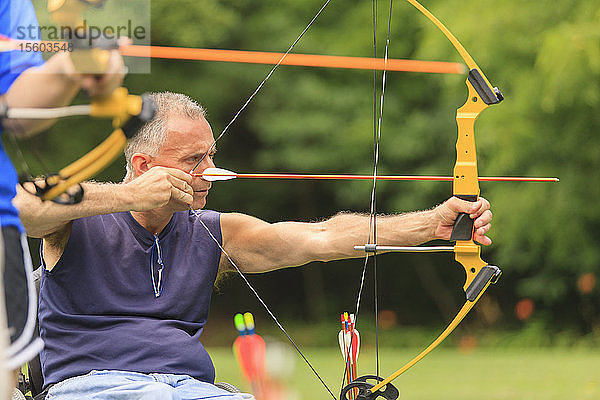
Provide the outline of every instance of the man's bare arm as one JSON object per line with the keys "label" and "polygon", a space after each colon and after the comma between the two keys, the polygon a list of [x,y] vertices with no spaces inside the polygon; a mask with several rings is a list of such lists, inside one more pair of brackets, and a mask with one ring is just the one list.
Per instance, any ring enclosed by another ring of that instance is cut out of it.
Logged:
{"label": "man's bare arm", "polygon": [[193,190],[186,182],[191,179],[189,175],[177,169],[159,167],[155,167],[139,177],[127,183],[106,183],[88,182],[82,183],[84,190],[84,196],[82,202],[74,205],[62,205],[49,201],[43,201],[17,185],[17,195],[13,201],[19,211],[21,219],[29,236],[42,238],[64,229],[73,220],[90,216],[126,211],[141,211],[154,209],[174,201],[185,203],[191,203]]}
{"label": "man's bare arm", "polygon": [[63,205],[48,201],[44,201],[23,189],[19,184],[17,188],[17,194],[13,202],[19,211],[21,220],[27,232],[28,236],[42,238],[59,230],[72,221],[79,218],[127,210],[129,203],[126,193],[119,184],[86,182],[82,184],[85,194],[82,202],[74,205]]}
{"label": "man's bare arm", "polygon": [[[368,243],[369,215],[343,213],[321,222],[315,223],[283,222],[271,224],[243,214],[221,214],[221,224],[225,250],[242,271],[251,273],[264,272],[286,267],[302,265],[312,261],[326,261],[363,256],[360,252],[354,251],[353,246]],[[381,245],[410,246],[421,244],[437,238],[448,240],[452,224],[458,212],[468,212],[475,220],[476,233],[474,238],[484,244],[492,243],[485,235],[490,227],[491,215],[488,202],[484,199],[476,203],[470,203],[454,198],[431,210],[403,214],[377,217],[377,243]],[[223,254],[221,269],[232,268]]]}

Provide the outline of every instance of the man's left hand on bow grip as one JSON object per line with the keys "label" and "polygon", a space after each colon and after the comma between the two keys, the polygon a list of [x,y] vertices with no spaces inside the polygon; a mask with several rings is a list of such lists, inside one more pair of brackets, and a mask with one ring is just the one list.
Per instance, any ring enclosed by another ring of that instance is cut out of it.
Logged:
{"label": "man's left hand on bow grip", "polygon": [[492,242],[490,238],[486,236],[491,227],[492,213],[490,209],[490,204],[485,198],[481,197],[475,202],[464,201],[456,197],[452,197],[434,209],[435,213],[436,223],[435,238],[448,240],[452,231],[454,222],[460,213],[464,213],[468,214],[470,218],[474,220],[474,231],[473,240],[484,245],[490,245]]}

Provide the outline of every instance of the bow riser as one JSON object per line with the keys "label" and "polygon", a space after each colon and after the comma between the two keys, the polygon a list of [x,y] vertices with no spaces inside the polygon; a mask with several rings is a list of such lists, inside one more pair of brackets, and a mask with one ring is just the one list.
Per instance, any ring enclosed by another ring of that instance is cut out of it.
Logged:
{"label": "bow riser", "polygon": [[[488,106],[481,98],[468,77],[466,83],[468,90],[468,97],[464,104],[456,111],[456,119],[458,131],[456,146],[456,161],[453,172],[453,194],[461,199],[474,202],[478,199],[480,192],[478,173],[475,136],[475,121]],[[474,244],[472,240],[473,230],[473,220],[465,213],[461,213],[456,219],[450,240],[457,240],[454,249],[456,261],[462,265],[466,273],[466,279],[463,288],[465,292],[483,267],[488,264],[480,258],[480,247]]]}
{"label": "bow riser", "polygon": [[126,145],[127,139],[121,128],[115,130],[112,134],[99,145],[90,152],[78,160],[60,170],[58,174],[46,177],[46,182],[51,188],[42,195],[41,199],[45,201],[49,200],[53,200],[73,186],[93,176],[102,170],[105,166],[109,164],[121,155]]}
{"label": "bow riser", "polygon": [[[480,193],[475,138],[475,123],[480,114],[490,105],[500,102],[503,98],[499,90],[490,86],[486,77],[477,69],[471,69],[466,80],[468,96],[464,104],[457,110],[456,119],[458,130],[458,136],[456,144],[456,161],[453,172],[453,194],[460,199],[473,202],[477,201]],[[473,222],[466,213],[460,213],[455,221],[450,240],[454,241],[463,240],[470,240],[473,234]]]}
{"label": "bow riser", "polygon": [[476,120],[481,112],[489,106],[479,99],[477,92],[467,79],[467,84],[469,91],[469,97],[463,106],[458,109],[456,114],[456,118],[458,129],[458,138],[456,144],[456,162],[454,167],[453,194],[458,196],[463,195],[473,195],[478,196],[480,192],[479,186],[474,126]]}
{"label": "bow riser", "polygon": [[482,269],[488,265],[488,264],[480,258],[480,247],[475,244],[471,241],[459,241],[454,245],[455,260],[462,265],[465,270],[466,278],[463,288],[466,294],[468,289]]}

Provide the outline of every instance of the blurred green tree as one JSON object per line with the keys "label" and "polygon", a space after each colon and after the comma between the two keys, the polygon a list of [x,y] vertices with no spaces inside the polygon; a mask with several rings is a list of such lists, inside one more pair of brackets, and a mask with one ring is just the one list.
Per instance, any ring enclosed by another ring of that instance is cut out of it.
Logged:
{"label": "blurred green tree", "polygon": [[[480,175],[525,175],[561,177],[560,185],[482,183],[482,194],[492,202],[495,218],[491,235],[496,243],[484,252],[485,259],[502,267],[505,275],[499,286],[486,295],[501,305],[502,315],[495,323],[521,324],[512,311],[519,298],[532,298],[537,306],[531,319],[556,330],[566,329],[600,335],[600,288],[591,277],[600,276],[600,184],[600,108],[600,6],[596,0],[570,2],[484,2],[473,0],[429,0],[424,4],[452,30],[493,82],[501,88],[507,100],[482,114],[477,126]],[[372,72],[281,66],[219,144],[218,164],[242,172],[329,172],[369,173],[372,169],[374,113],[373,76]],[[455,111],[466,99],[464,77],[389,72],[385,97],[379,174],[449,174],[454,161]],[[236,0],[153,0],[152,5],[152,44],[162,45],[274,51],[285,51],[323,2],[319,0]],[[223,211],[242,211],[270,221],[286,219],[315,220],[341,210],[368,212],[370,185],[365,183],[239,181],[215,185],[207,206]],[[151,75],[128,75],[125,84],[133,92],[168,90],[187,93],[206,107],[215,134],[219,133],[269,70],[270,66],[164,60],[153,60]],[[396,308],[406,323],[433,323],[450,312],[440,305],[450,298],[460,305],[462,272],[450,258],[386,255],[380,260],[381,298],[387,308]],[[279,272],[252,279],[286,315],[321,320],[353,305],[361,264],[360,260]],[[372,56],[372,5],[368,2],[333,2],[297,46],[295,52],[339,55]],[[394,2],[389,57],[456,61],[460,58],[441,33],[406,2]],[[40,153],[45,165],[31,161],[36,171],[55,170],[90,148],[110,130],[108,124],[78,118],[59,122],[49,134],[27,141],[24,146]],[[431,207],[449,197],[451,185],[432,183],[382,183],[378,185],[378,211],[388,213]],[[227,294],[216,299],[225,315],[250,296],[237,282],[223,284]],[[378,2],[378,56],[382,56],[387,24],[387,2]],[[119,181],[123,174],[122,161],[100,175],[97,179]],[[447,290],[431,288],[431,280],[440,281]],[[378,72],[375,91],[379,96],[382,74]],[[299,312],[298,302],[307,305]],[[580,285],[584,275],[588,286]]]}

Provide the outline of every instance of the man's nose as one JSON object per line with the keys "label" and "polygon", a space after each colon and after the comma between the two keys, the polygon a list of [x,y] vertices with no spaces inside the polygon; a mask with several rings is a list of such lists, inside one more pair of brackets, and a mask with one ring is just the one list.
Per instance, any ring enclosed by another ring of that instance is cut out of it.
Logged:
{"label": "man's nose", "polygon": [[195,169],[193,172],[195,173],[200,174],[205,170],[208,168],[215,168],[215,164],[212,158],[211,158],[207,156],[201,162]]}
{"label": "man's nose", "polygon": [[206,157],[204,161],[203,162],[203,166],[204,166],[203,170],[207,168],[215,168],[216,166],[213,159],[210,157]]}

